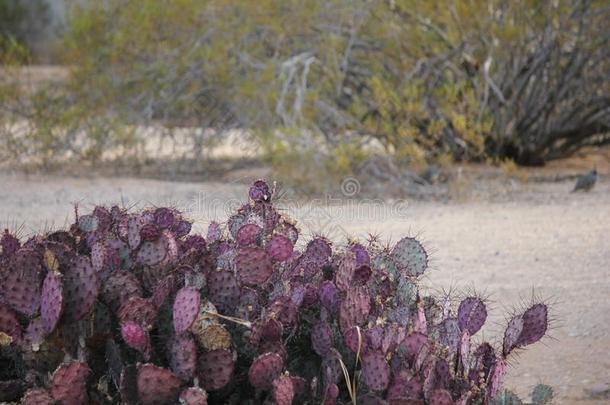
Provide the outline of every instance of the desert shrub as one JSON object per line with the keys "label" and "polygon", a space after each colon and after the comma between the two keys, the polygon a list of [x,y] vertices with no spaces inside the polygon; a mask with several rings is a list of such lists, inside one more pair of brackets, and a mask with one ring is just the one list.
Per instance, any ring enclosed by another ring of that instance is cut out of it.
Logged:
{"label": "desert shrub", "polygon": [[[188,158],[200,158],[228,128],[240,128],[255,142],[262,144],[266,157],[285,173],[302,173],[308,166],[293,156],[313,156],[319,166],[335,170],[338,178],[346,171],[357,173],[365,168],[398,179],[413,179],[408,169],[451,160],[511,159],[518,164],[539,164],[571,154],[583,146],[608,144],[608,42],[606,31],[610,15],[602,0],[548,2],[523,0],[513,2],[473,0],[467,2],[406,0],[380,1],[313,0],[308,2],[273,0],[254,2],[234,0],[126,1],[113,0],[72,7],[63,49],[64,62],[73,68],[65,90],[67,99],[99,116],[109,116],[122,124],[154,126],[164,137],[187,144]],[[175,135],[184,127],[196,128],[183,139]],[[343,163],[346,156],[354,162]]]}
{"label": "desert shrub", "polygon": [[[49,23],[48,6],[43,0],[31,0],[27,2],[16,0],[0,0],[0,41],[10,39],[28,48],[32,46],[35,39],[39,39],[45,28]],[[7,50],[6,43],[0,42],[0,55]]]}
{"label": "desert shrub", "polygon": [[296,224],[274,207],[274,191],[261,179],[249,189],[249,201],[234,212],[223,226],[211,222],[206,235],[191,234],[191,223],[176,209],[160,207],[130,213],[122,208],[97,206],[92,213],[79,213],[70,229],[35,235],[24,243],[6,230],[1,237],[0,272],[0,400],[28,404],[75,403],[131,403],[152,404],[193,403],[391,403],[469,404],[490,403],[499,395],[508,363],[517,351],[540,340],[547,332],[549,321],[547,304],[537,301],[510,316],[499,348],[476,337],[488,318],[486,299],[471,293],[459,298],[426,296],[417,285],[428,269],[428,253],[419,241],[408,236],[387,247],[375,239],[338,245],[320,236],[304,241]]}

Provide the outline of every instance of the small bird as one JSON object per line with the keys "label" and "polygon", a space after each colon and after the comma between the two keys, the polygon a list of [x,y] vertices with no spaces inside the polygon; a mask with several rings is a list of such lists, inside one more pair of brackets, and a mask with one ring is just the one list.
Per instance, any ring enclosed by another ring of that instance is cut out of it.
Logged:
{"label": "small bird", "polygon": [[595,168],[586,174],[579,177],[574,188],[571,192],[584,191],[590,191],[594,186],[597,180],[597,172]]}

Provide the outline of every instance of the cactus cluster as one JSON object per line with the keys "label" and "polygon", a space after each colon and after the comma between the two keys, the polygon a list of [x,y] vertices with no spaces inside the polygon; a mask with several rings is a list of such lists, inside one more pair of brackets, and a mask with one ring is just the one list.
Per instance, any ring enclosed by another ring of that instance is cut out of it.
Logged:
{"label": "cactus cluster", "polygon": [[382,246],[375,239],[338,246],[320,236],[301,242],[297,226],[273,207],[273,190],[263,181],[256,181],[249,190],[249,200],[230,217],[225,226],[212,222],[205,237],[191,233],[191,223],[173,208],[160,208],[131,212],[115,207],[96,207],[91,214],[78,216],[69,230],[34,236],[23,243],[6,231],[0,241],[0,400],[34,404],[124,403],[128,404],[291,403],[434,404],[468,404],[491,403],[499,396],[511,353],[540,340],[548,330],[548,307],[538,302],[509,319],[500,348],[474,337],[487,320],[488,310],[484,299],[470,294],[454,305],[450,299],[422,295],[417,281],[428,269],[428,254],[419,240],[405,237],[392,246]]}

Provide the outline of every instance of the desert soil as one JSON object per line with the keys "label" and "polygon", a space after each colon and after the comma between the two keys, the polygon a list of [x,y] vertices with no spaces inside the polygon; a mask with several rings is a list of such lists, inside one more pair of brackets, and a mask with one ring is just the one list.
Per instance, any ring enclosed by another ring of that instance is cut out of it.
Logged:
{"label": "desert soil", "polygon": [[[504,191],[501,198],[462,200],[458,202],[360,201],[357,195],[306,202],[285,197],[281,203],[289,214],[301,222],[304,234],[320,232],[334,239],[345,240],[345,233],[363,238],[370,232],[394,241],[403,235],[420,235],[431,253],[431,267],[423,283],[436,291],[450,288],[463,293],[475,289],[490,297],[493,318],[479,335],[498,344],[506,312],[532,299],[532,294],[551,301],[554,321],[551,337],[523,352],[513,362],[505,385],[526,398],[534,384],[542,382],[555,386],[558,404],[587,404],[608,403],[609,399],[592,399],[585,391],[593,385],[610,383],[610,181],[602,180],[592,192],[584,194],[569,194],[573,182],[508,183],[500,186]],[[22,226],[22,234],[64,226],[73,219],[73,203],[78,202],[81,210],[86,211],[95,203],[115,203],[131,206],[172,204],[187,210],[201,231],[212,219],[225,220],[228,211],[245,199],[246,184],[175,182],[129,178],[72,178],[17,174],[0,174],[0,225]]]}

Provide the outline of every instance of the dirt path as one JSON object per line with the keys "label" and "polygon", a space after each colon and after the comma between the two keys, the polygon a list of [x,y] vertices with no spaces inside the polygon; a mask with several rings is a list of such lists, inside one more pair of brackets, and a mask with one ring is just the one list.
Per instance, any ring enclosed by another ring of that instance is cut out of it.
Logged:
{"label": "dirt path", "polygon": [[[555,386],[558,396],[556,403],[602,404],[602,400],[588,400],[583,390],[595,384],[610,382],[610,182],[603,182],[590,194],[568,194],[571,183],[544,183],[519,186],[500,202],[432,203],[392,201],[382,205],[373,201],[361,202],[347,198],[340,200],[322,200],[313,205],[287,199],[282,204],[303,224],[304,232],[317,231],[341,240],[345,232],[360,236],[372,231],[394,240],[405,234],[420,234],[432,252],[432,269],[423,283],[436,287],[453,287],[463,291],[475,286],[489,295],[494,307],[494,322],[489,322],[482,334],[493,341],[498,341],[504,311],[530,299],[535,286],[537,295],[553,298],[556,322],[551,339],[522,353],[509,372],[507,386],[525,397],[535,383],[542,382]],[[24,232],[45,228],[62,226],[73,217],[71,203],[78,201],[85,207],[98,202],[132,204],[174,204],[189,210],[198,227],[203,228],[212,218],[225,219],[227,211],[244,199],[246,187],[242,185],[179,183],[134,179],[78,179],[30,177],[0,174],[0,223],[24,224]]]}

